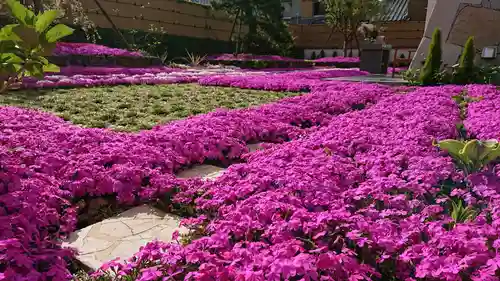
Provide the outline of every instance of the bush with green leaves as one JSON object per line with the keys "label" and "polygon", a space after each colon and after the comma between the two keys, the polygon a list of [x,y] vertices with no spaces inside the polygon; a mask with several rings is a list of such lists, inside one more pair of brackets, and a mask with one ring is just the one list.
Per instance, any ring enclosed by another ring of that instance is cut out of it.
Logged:
{"label": "bush with green leaves", "polygon": [[474,45],[474,37],[470,36],[466,42],[465,46],[460,58],[459,63],[455,68],[453,72],[452,79],[452,83],[457,84],[466,84],[474,82],[477,80],[478,68],[474,65],[475,53],[476,51]]}
{"label": "bush with green leaves", "polygon": [[430,44],[427,57],[424,65],[420,73],[419,81],[423,85],[431,85],[438,84],[438,76],[440,72],[441,66],[442,61],[441,60],[442,55],[441,42],[441,31],[437,27],[433,33],[432,40]]}
{"label": "bush with green leaves", "polygon": [[463,170],[466,175],[479,171],[493,162],[497,160],[500,156],[500,144],[496,139],[484,141],[475,140],[462,141],[451,139],[447,140],[440,141],[435,145],[445,151],[453,158],[458,166]]}
{"label": "bush with green leaves", "polygon": [[51,55],[52,51],[55,47],[57,41],[66,36],[72,34],[73,29],[63,24],[57,24],[53,27],[53,22],[60,16],[60,12],[56,10],[49,10],[36,15],[16,0],[6,0],[7,6],[12,16],[17,20],[17,24],[10,24],[5,26],[0,29],[0,93],[5,92],[20,81],[27,76],[42,78],[44,72],[58,72],[60,68],[55,65],[50,63],[44,56]]}

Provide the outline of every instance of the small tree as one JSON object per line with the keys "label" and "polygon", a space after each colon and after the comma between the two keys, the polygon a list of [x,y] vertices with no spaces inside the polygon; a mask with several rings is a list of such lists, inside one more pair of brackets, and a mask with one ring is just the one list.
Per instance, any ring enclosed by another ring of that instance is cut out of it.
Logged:
{"label": "small tree", "polygon": [[62,12],[64,16],[68,16],[72,19],[74,24],[81,26],[83,30],[87,33],[95,29],[95,25],[88,17],[83,6],[82,2],[79,0],[33,0],[33,11],[37,14],[45,10],[50,9],[58,10]]}
{"label": "small tree", "polygon": [[[246,52],[254,52],[266,53],[264,52],[282,53],[285,49],[290,50],[293,46],[293,38],[282,18],[282,8],[280,0],[211,0],[212,5],[215,9],[223,11],[233,18],[233,26],[229,40],[232,40],[237,23],[239,32],[234,36],[237,37],[237,48],[236,53],[241,51]],[[242,27],[246,27],[246,32],[242,35]]]}
{"label": "small tree", "polygon": [[325,53],[324,50],[321,50],[319,56],[319,58],[324,58],[325,57]]}
{"label": "small tree", "polygon": [[377,20],[384,10],[385,6],[385,1],[381,0],[322,0],[325,5],[326,11],[326,18],[327,22],[331,27],[333,32],[338,32],[342,34],[343,38],[343,43],[344,57],[347,53],[348,45],[352,40],[356,38],[356,33],[358,28],[362,22]]}
{"label": "small tree", "polygon": [[442,55],[441,44],[441,32],[439,28],[436,28],[433,33],[432,40],[430,44],[427,57],[419,78],[421,84],[426,85],[431,85],[437,83],[437,75],[441,69],[441,65],[442,61],[441,60]]}
{"label": "small tree", "polygon": [[458,68],[454,71],[453,76],[452,82],[456,84],[466,84],[474,81],[475,77],[475,69],[474,60],[475,56],[474,37],[470,36],[466,42],[465,46],[460,58]]}
{"label": "small tree", "polygon": [[314,50],[311,55],[311,60],[315,60],[317,58],[316,53]]}

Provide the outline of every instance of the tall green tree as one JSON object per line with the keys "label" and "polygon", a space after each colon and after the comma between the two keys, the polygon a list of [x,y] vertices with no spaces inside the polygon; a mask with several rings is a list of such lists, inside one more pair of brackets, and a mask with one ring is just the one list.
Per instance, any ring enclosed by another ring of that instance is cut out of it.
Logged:
{"label": "tall green tree", "polygon": [[289,50],[293,45],[293,40],[285,22],[282,20],[282,9],[281,0],[216,0],[211,4],[215,9],[224,11],[234,19],[233,31],[237,23],[239,27],[237,34],[237,48],[236,52],[269,53],[283,53],[283,51]]}
{"label": "tall green tree", "polygon": [[426,85],[431,85],[439,83],[437,75],[440,71],[442,62],[441,34],[440,28],[436,28],[433,33],[432,40],[430,44],[427,56],[423,67],[420,74],[420,80],[421,84]]}
{"label": "tall green tree", "polygon": [[377,21],[384,12],[386,5],[386,1],[382,0],[322,0],[325,6],[326,12],[326,21],[332,29],[332,32],[338,32],[342,34],[343,38],[343,44],[344,56],[346,56],[348,45],[352,40],[357,38],[356,36],[357,30],[362,23],[368,21]]}
{"label": "tall green tree", "polygon": [[475,55],[476,50],[474,46],[474,37],[470,36],[466,42],[465,46],[460,58],[458,67],[453,74],[452,82],[455,84],[465,84],[470,83],[474,81],[476,77],[475,67],[474,63]]}

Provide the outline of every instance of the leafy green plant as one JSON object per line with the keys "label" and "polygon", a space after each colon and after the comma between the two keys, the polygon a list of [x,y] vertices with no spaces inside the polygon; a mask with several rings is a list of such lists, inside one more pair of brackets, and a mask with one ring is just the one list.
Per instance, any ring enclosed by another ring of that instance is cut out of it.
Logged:
{"label": "leafy green plant", "polygon": [[319,56],[319,58],[324,58],[325,57],[325,53],[324,50],[321,50]]}
{"label": "leafy green plant", "polygon": [[500,143],[496,140],[481,141],[477,140],[462,141],[451,139],[440,141],[434,144],[449,154],[463,170],[467,175],[473,172],[481,170],[483,167],[487,166],[492,162],[496,160],[500,157]]}
{"label": "leafy green plant", "polygon": [[478,69],[474,65],[475,52],[476,52],[474,45],[474,37],[470,36],[466,42],[465,46],[460,58],[458,66],[453,71],[452,83],[457,84],[467,84],[473,82],[477,80]]}
{"label": "leafy green plant", "polygon": [[198,55],[196,55],[193,53],[191,53],[187,50],[186,49],[187,55],[188,56],[183,59],[187,62],[188,62],[189,65],[194,66],[200,66],[206,59],[206,55],[202,56]]}
{"label": "leafy green plant", "polygon": [[168,49],[166,44],[167,38],[167,34],[163,27],[159,28],[151,24],[148,33],[140,30],[131,30],[127,33],[132,36],[133,43],[131,44],[132,48],[143,52],[149,55],[154,56],[160,58],[163,64],[165,64],[167,60],[168,56]]}
{"label": "leafy green plant", "polygon": [[311,55],[311,60],[315,60],[317,58],[316,53],[314,50]]}
{"label": "leafy green plant", "polygon": [[459,94],[452,97],[452,98],[458,105],[460,109],[460,116],[463,121],[466,117],[467,108],[470,103],[479,101],[483,99],[483,97],[474,97],[468,96],[466,91],[464,90]]}
{"label": "leafy green plant", "polygon": [[468,221],[472,221],[477,216],[477,212],[470,206],[465,207],[463,201],[464,200],[459,199],[457,200],[451,200],[451,213],[450,215],[453,220],[453,222],[452,226],[453,226],[458,223],[462,223]]}
{"label": "leafy green plant", "polygon": [[62,24],[58,24],[52,27],[52,23],[61,15],[57,10],[49,10],[36,15],[30,10],[25,7],[16,0],[7,0],[6,2],[11,15],[17,20],[18,24],[10,24],[3,27],[0,31],[0,94],[11,88],[14,84],[19,83],[24,77],[29,76],[38,78],[42,78],[44,72],[58,72],[60,68],[55,65],[50,63],[44,56],[50,55],[55,47],[57,41],[66,36],[72,34],[73,30],[67,26]]}
{"label": "leafy green plant", "polygon": [[430,85],[437,84],[438,82],[437,76],[440,71],[442,62],[441,59],[442,55],[441,42],[441,33],[440,29],[436,28],[433,34],[432,40],[430,44],[428,54],[424,65],[420,73],[419,81],[423,85]]}

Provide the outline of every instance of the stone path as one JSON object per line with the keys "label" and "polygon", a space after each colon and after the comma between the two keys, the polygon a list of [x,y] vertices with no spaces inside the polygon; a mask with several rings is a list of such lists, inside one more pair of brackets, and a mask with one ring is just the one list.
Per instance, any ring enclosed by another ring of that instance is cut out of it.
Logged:
{"label": "stone path", "polygon": [[[130,258],[134,253],[138,252],[139,248],[154,240],[158,240],[166,242],[172,241],[172,235],[177,229],[181,234],[189,231],[184,228],[179,228],[180,218],[147,205],[143,205],[126,211],[114,217],[107,219],[84,228],[72,233],[63,245],[77,249],[79,253],[77,257],[79,261],[92,270],[99,268],[104,262],[119,258],[123,260]],[[176,177],[183,178],[189,178],[200,177],[207,180],[212,180],[220,176],[226,169],[216,166],[201,164],[180,172]],[[249,151],[252,152],[262,149],[261,143],[248,144]]]}
{"label": "stone path", "polygon": [[390,85],[407,85],[409,82],[401,78],[394,77],[393,79],[390,75],[368,75],[364,76],[359,76],[345,77],[325,78],[321,80],[330,81],[340,81],[353,82],[376,83]]}
{"label": "stone path", "polygon": [[79,252],[78,260],[91,269],[94,270],[100,267],[104,262],[118,258],[122,260],[130,258],[134,253],[138,252],[139,248],[156,239],[166,242],[172,241],[172,234],[178,229],[180,234],[189,232],[184,228],[179,228],[180,218],[163,212],[155,208],[146,205],[142,205],[126,211],[112,218],[107,219],[79,230],[71,234],[67,241],[62,245],[76,248]]}
{"label": "stone path", "polygon": [[203,164],[204,165],[198,165],[191,167],[193,168],[187,169],[182,171],[177,174],[177,177],[185,179],[190,178],[200,177],[204,179],[214,179],[221,175],[225,170],[224,168],[219,167],[211,165],[207,165]]}

